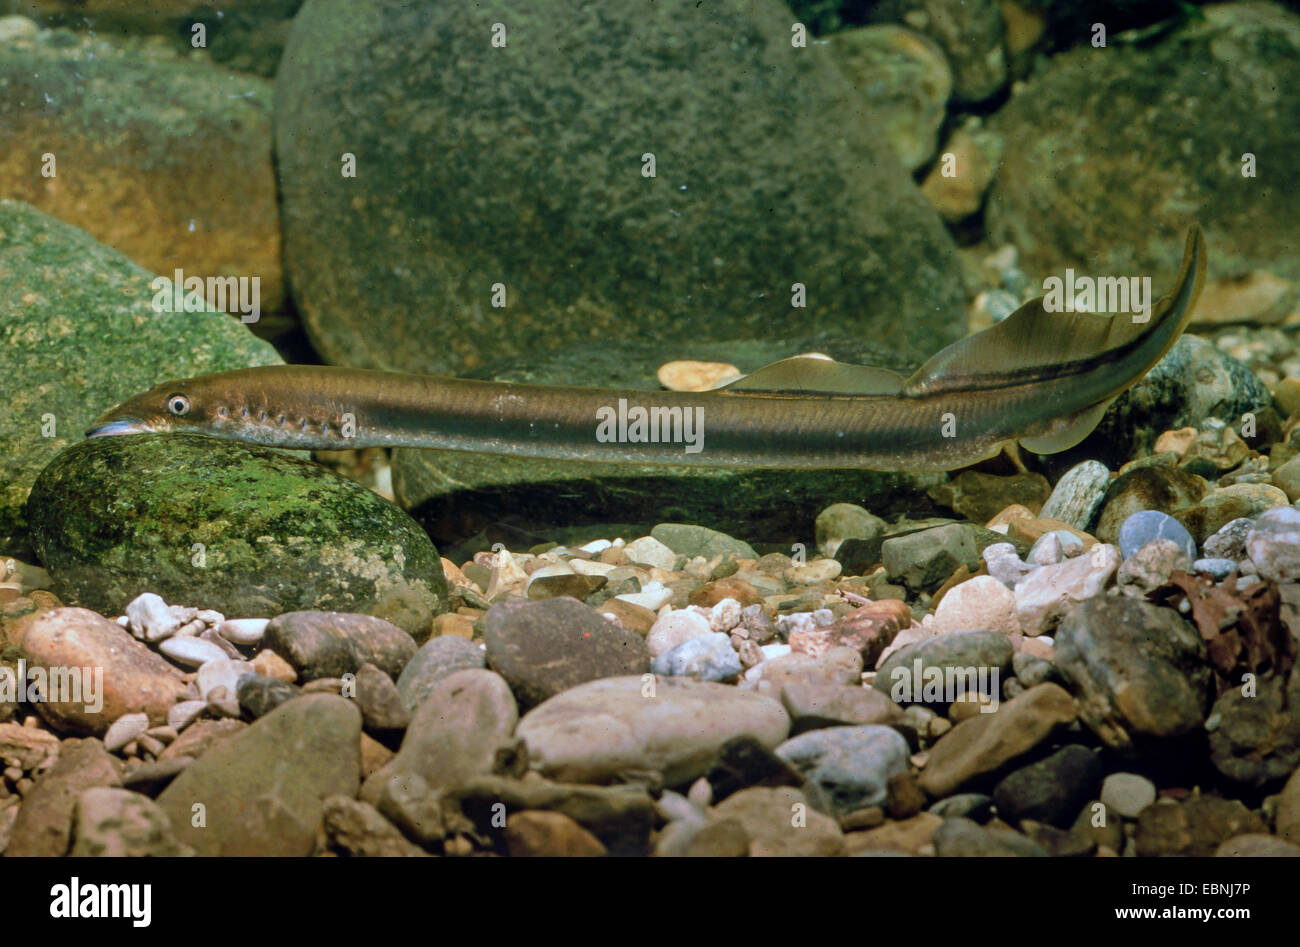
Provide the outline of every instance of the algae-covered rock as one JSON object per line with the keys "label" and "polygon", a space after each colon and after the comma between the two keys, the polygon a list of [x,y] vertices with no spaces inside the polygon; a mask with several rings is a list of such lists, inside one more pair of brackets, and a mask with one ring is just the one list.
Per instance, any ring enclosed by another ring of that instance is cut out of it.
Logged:
{"label": "algae-covered rock", "polygon": [[154,312],[151,274],[81,230],[15,201],[0,201],[0,375],[4,379],[5,409],[0,414],[0,551],[20,556],[29,548],[22,506],[37,475],[61,450],[81,440],[85,428],[112,406],[169,378],[282,362],[274,349],[234,318],[218,312]]}
{"label": "algae-covered rock", "polygon": [[35,546],[65,601],[112,615],[142,591],[156,592],[168,601],[214,608],[228,615],[272,616],[301,608],[359,612],[387,619],[423,641],[433,616],[446,608],[447,592],[438,554],[426,535],[400,509],[368,490],[317,465],[264,448],[195,435],[126,435],[85,441],[60,455],[40,474],[27,505]]}
{"label": "algae-covered rock", "polygon": [[187,277],[258,277],[260,310],[276,312],[283,298],[279,219],[272,151],[270,82],[155,47],[122,48],[94,37],[49,30],[31,39],[5,43],[0,60],[0,126],[5,132],[5,146],[0,151],[0,197],[25,201],[64,221],[82,227],[148,269],[169,277],[180,267]]}
{"label": "algae-covered rock", "polygon": [[[1238,276],[1261,268],[1292,281],[1300,277],[1300,257],[1293,226],[1300,213],[1300,191],[1289,176],[1300,139],[1300,15],[1271,2],[1215,3],[1164,36],[1145,44],[1125,43],[1112,32],[1104,49],[1080,41],[1082,21],[1070,23],[1077,46],[1051,58],[998,112],[990,126],[1015,145],[1006,149],[987,207],[988,231],[994,242],[1016,244],[1023,267],[1031,276],[1044,277],[1070,266],[1087,275],[1151,275],[1156,289],[1178,269],[1186,224],[1197,219],[1205,229],[1210,277]],[[1117,25],[1106,15],[1107,30]]]}
{"label": "algae-covered rock", "polygon": [[[506,0],[484,5],[413,0],[317,0],[296,16],[276,81],[275,133],[287,269],[306,327],[327,362],[421,372],[464,370],[500,356],[535,352],[590,339],[721,339],[768,334],[802,324],[808,332],[849,325],[921,358],[963,333],[961,277],[953,242],[891,149],[872,111],[838,70],[826,44],[792,45],[792,14],[781,0],[579,4],[564,0]],[[791,310],[793,283],[807,288],[808,307]]]}

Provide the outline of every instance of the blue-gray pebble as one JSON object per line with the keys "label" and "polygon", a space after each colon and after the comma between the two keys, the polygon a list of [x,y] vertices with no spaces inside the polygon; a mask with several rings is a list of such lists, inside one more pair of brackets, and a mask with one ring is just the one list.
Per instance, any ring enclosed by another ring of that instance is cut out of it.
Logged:
{"label": "blue-gray pebble", "polygon": [[1193,561],[1197,558],[1197,550],[1195,542],[1190,534],[1177,520],[1165,513],[1153,510],[1145,510],[1130,515],[1124,522],[1119,530],[1118,543],[1123,558],[1127,559],[1149,542],[1156,539],[1167,539],[1178,543]]}

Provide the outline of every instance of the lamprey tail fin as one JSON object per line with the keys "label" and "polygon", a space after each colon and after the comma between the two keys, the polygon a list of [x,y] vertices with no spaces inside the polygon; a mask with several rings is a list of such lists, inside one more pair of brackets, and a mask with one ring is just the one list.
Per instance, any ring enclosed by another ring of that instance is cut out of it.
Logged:
{"label": "lamprey tail fin", "polygon": [[770,364],[736,380],[720,386],[716,390],[730,392],[757,392],[878,396],[893,396],[900,393],[904,380],[901,375],[885,369],[837,362],[822,354],[813,353],[789,357]]}
{"label": "lamprey tail fin", "polygon": [[998,324],[949,346],[924,363],[903,385],[903,394],[913,396],[945,391],[999,386],[1020,378],[1039,378],[1078,371],[1078,364],[1158,332],[1164,344],[1149,362],[1153,365],[1175,341],[1188,319],[1205,274],[1205,245],[1199,226],[1193,224],[1188,232],[1184,257],[1174,290],[1152,306],[1150,319],[1135,321],[1134,314],[1117,313],[1112,317],[1084,312],[1049,312],[1044,308],[1045,296],[1029,302]]}

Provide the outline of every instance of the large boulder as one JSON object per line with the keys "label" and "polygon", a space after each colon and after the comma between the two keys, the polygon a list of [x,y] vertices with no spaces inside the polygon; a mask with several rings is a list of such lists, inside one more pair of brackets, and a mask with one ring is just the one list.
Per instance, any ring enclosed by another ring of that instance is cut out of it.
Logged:
{"label": "large boulder", "polygon": [[[823,44],[792,45],[793,16],[779,0],[576,5],[566,0],[507,0],[489,6],[438,2],[321,0],[307,4],[296,18],[276,83],[275,129],[288,272],[308,330],[327,361],[365,367],[444,372],[589,339],[737,339],[791,326],[792,283],[806,284],[809,307],[794,311],[803,332],[850,326],[919,357],[961,334],[964,322],[959,267],[952,242]],[[494,283],[505,289],[505,307],[494,303]]]}

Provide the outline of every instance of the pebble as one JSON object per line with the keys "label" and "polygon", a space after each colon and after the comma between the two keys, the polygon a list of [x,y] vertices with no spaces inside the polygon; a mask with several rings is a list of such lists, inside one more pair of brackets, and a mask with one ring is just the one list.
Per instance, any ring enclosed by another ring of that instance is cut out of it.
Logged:
{"label": "pebble", "polygon": [[1137,854],[1144,857],[1169,856],[1207,857],[1213,855],[1222,843],[1236,836],[1249,833],[1267,833],[1267,828],[1262,819],[1238,801],[1208,796],[1198,796],[1179,803],[1160,803],[1145,807],[1138,816],[1135,837]]}
{"label": "pebble", "polygon": [[174,634],[182,623],[170,610],[166,602],[159,596],[153,593],[141,593],[126,606],[126,615],[132,634],[151,642],[158,642]]}
{"label": "pebble", "polygon": [[202,714],[207,706],[207,700],[190,700],[176,703],[169,710],[167,716],[167,725],[178,731],[184,730]]}
{"label": "pebble", "polygon": [[[1014,646],[1007,636],[998,632],[964,631],[950,633],[913,644],[894,652],[878,666],[873,688],[888,695],[898,704],[922,703],[931,706],[945,706],[957,697],[948,684],[962,691],[968,681],[976,687],[986,687],[993,698],[998,695],[1000,681],[1011,674]],[[943,687],[933,687],[930,680],[941,677]]]}
{"label": "pebble", "polygon": [[608,854],[604,845],[593,835],[572,819],[558,812],[525,811],[511,814],[507,819],[503,838],[509,855],[513,857],[602,857]]}
{"label": "pebble", "polygon": [[734,599],[743,607],[761,604],[757,590],[748,582],[735,576],[730,576],[704,584],[690,594],[689,601],[691,605],[711,607],[723,599],[728,598]]}
{"label": "pebble", "polygon": [[128,713],[145,712],[153,723],[163,723],[172,704],[180,698],[186,687],[176,669],[114,622],[87,609],[62,607],[38,612],[27,625],[19,650],[31,668],[83,668],[102,669],[102,681],[97,670],[93,672],[102,708],[79,701],[37,701],[33,706],[42,719],[61,732],[103,734],[111,722]]}
{"label": "pebble", "polygon": [[1098,755],[1084,746],[1071,743],[1041,760],[1016,770],[1000,781],[992,794],[999,818],[1015,826],[1025,819],[1065,828],[1072,824],[1085,804],[1096,795],[1101,783],[1102,766]]}
{"label": "pebble", "polygon": [[[790,857],[801,856],[820,857],[845,855],[845,840],[836,820],[812,808],[805,794],[792,787],[752,787],[733,794],[711,810],[710,818],[734,820],[739,823],[749,841],[748,855]],[[792,819],[792,813],[802,813],[801,820]]]}
{"label": "pebble", "polygon": [[834,556],[846,539],[874,540],[888,528],[886,522],[859,505],[847,503],[837,503],[828,507],[818,514],[815,523],[815,539],[818,551],[825,556]]}
{"label": "pebble", "polygon": [[713,389],[741,377],[742,373],[734,365],[718,362],[687,360],[675,360],[661,364],[657,372],[657,379],[662,386],[669,390],[676,391],[699,392]]}
{"label": "pebble", "polygon": [[937,636],[953,631],[976,630],[996,632],[1007,635],[1016,634],[1019,630],[1015,595],[1004,583],[990,575],[974,577],[951,588],[944,596],[935,611],[931,629]]}
{"label": "pebble", "polygon": [[833,559],[819,559],[799,565],[794,566],[789,573],[789,580],[796,585],[808,585],[833,581],[842,574],[842,564]]}
{"label": "pebble", "polygon": [[[745,612],[736,600],[727,598],[719,601],[709,610],[708,620],[710,629],[715,632],[728,633],[742,624]],[[744,627],[746,636],[757,639],[757,636],[751,635],[749,627]],[[761,616],[762,610],[758,607],[757,611]]]}
{"label": "pebble", "polygon": [[504,679],[491,670],[470,669],[455,672],[437,682],[428,696],[413,712],[399,751],[393,759],[365,781],[359,798],[376,805],[386,784],[418,776],[431,789],[452,789],[473,777],[492,773],[498,750],[510,739],[519,716],[516,701]]}
{"label": "pebble", "polygon": [[1193,505],[1203,499],[1209,490],[1209,485],[1203,478],[1170,466],[1144,466],[1124,470],[1109,486],[1106,499],[1096,526],[1096,536],[1104,542],[1116,542],[1122,525],[1129,516],[1142,511],[1157,511],[1169,514]]}
{"label": "pebble", "polygon": [[988,828],[968,819],[959,817],[945,819],[933,832],[932,839],[936,855],[940,857],[1046,857],[1049,853],[1036,842],[1016,832],[1003,829]]}
{"label": "pebble", "polygon": [[218,688],[224,688],[224,696],[228,698],[236,695],[240,678],[245,675],[259,673],[253,664],[246,661],[222,658],[210,661],[200,667],[195,677],[200,697],[205,701],[213,697]]}
{"label": "pebble", "polygon": [[824,655],[837,648],[849,648],[861,655],[864,665],[873,665],[902,631],[912,625],[912,613],[905,603],[897,600],[871,601],[836,620],[828,609],[823,620],[817,620],[818,612],[812,613],[814,622],[799,628],[792,628],[787,635],[792,651],[817,656]]}
{"label": "pebble", "polygon": [[254,646],[261,642],[270,619],[256,618],[245,619],[227,619],[218,628],[218,632],[229,641],[239,646]]}
{"label": "pebble", "polygon": [[403,669],[396,682],[397,689],[406,708],[411,711],[420,705],[440,680],[460,670],[486,668],[486,654],[484,649],[463,638],[452,636],[433,637],[420,647]]}
{"label": "pebble", "polygon": [[678,560],[678,554],[654,537],[646,536],[628,543],[624,550],[626,561],[640,565],[657,567],[666,571],[672,571]]}
{"label": "pebble", "polygon": [[1120,565],[1119,550],[1108,544],[1097,544],[1084,554],[1057,564],[1040,567],[1022,579],[1014,589],[1021,633],[1031,636],[1050,631],[1071,604],[1089,599],[1102,593]]}
{"label": "pebble", "polygon": [[884,694],[876,689],[857,685],[814,682],[791,681],[781,688],[780,699],[790,716],[792,735],[819,728],[873,724],[888,724],[898,721],[902,715],[898,706]]}
{"label": "pebble", "polygon": [[488,665],[506,680],[522,709],[528,709],[569,688],[595,679],[647,673],[652,661],[644,638],[610,623],[591,608],[569,597],[536,601],[505,601],[494,604],[484,617],[484,641]]}
{"label": "pebble", "polygon": [[[178,839],[201,856],[220,855],[250,857],[273,855],[305,856],[312,852],[323,815],[323,799],[333,795],[354,796],[359,782],[361,715],[352,702],[332,695],[308,695],[290,701],[231,736],[216,743],[174,779],[156,800],[170,820]],[[195,804],[201,802],[206,818],[197,826],[193,817]]]}
{"label": "pebble", "polygon": [[1178,544],[1186,554],[1189,561],[1197,557],[1196,544],[1191,535],[1180,522],[1167,514],[1153,510],[1144,510],[1131,515],[1121,525],[1118,536],[1118,543],[1122,557],[1127,559],[1148,543],[1156,539],[1168,539]]}
{"label": "pebble", "polygon": [[1201,558],[1192,563],[1193,571],[1205,573],[1215,580],[1221,580],[1225,578],[1238,566],[1234,560],[1223,558]]}
{"label": "pebble", "polygon": [[657,582],[649,582],[642,587],[640,592],[620,594],[615,597],[619,600],[646,608],[652,611],[657,611],[665,605],[669,603],[673,596],[672,590]]}
{"label": "pebble", "polygon": [[115,752],[121,749],[141,735],[151,726],[147,713],[130,713],[117,718],[108,728],[103,738],[104,748],[110,752]]}
{"label": "pebble", "polygon": [[954,523],[887,539],[881,546],[882,563],[889,578],[900,580],[913,590],[930,588],[944,581],[962,564],[973,570],[978,568],[980,557],[972,530],[963,524]]}
{"label": "pebble", "polygon": [[1193,507],[1178,511],[1177,518],[1193,535],[1202,541],[1236,518],[1255,517],[1273,508],[1287,508],[1289,502],[1282,491],[1270,485],[1255,483],[1237,483],[1218,488],[1200,503]]}
{"label": "pebble", "polygon": [[687,641],[703,637],[721,629],[713,628],[710,618],[692,609],[671,611],[659,617],[651,627],[645,638],[645,642],[650,655],[655,658],[672,650]]}
{"label": "pebble", "polygon": [[679,785],[702,775],[708,761],[724,743],[736,736],[749,735],[770,748],[780,744],[789,732],[789,716],[777,700],[731,686],[682,678],[654,678],[651,682],[636,676],[595,680],[559,694],[525,714],[515,731],[526,743],[532,765],[547,777],[565,781],[605,782],[631,770],[651,769],[660,772],[666,785]]}
{"label": "pebble", "polygon": [[403,731],[409,725],[410,714],[403,702],[400,694],[390,677],[372,664],[366,663],[356,672],[356,702],[362,713],[364,730],[378,734],[388,731]]}
{"label": "pebble", "polygon": [[269,621],[263,644],[289,662],[303,682],[355,672],[363,663],[372,663],[391,676],[397,676],[418,649],[410,633],[383,619],[363,614],[319,611],[301,611],[282,614]]}
{"label": "pebble", "polygon": [[910,750],[906,740],[892,727],[868,724],[859,726],[842,726],[810,731],[790,739],[776,747],[775,754],[801,772],[808,783],[816,785],[837,814],[846,814],[871,806],[883,806],[888,802],[887,788],[890,777],[908,770]]}
{"label": "pebble", "polygon": [[1205,540],[1203,547],[1206,557],[1220,558],[1236,561],[1243,559],[1246,555],[1246,541],[1249,534],[1254,528],[1254,519],[1243,517],[1231,521],[1222,526],[1219,530]]}
{"label": "pebble", "polygon": [[168,815],[151,799],[137,792],[109,786],[88,788],[79,795],[75,814],[74,843],[70,854],[74,857],[171,857],[193,853],[176,841]]}
{"label": "pebble", "polygon": [[192,636],[173,636],[162,641],[158,648],[164,655],[185,666],[195,668],[212,661],[225,661],[229,659],[227,653],[217,645]]}
{"label": "pebble", "polygon": [[668,547],[675,553],[689,558],[700,557],[711,560],[716,557],[739,559],[758,559],[758,555],[750,545],[725,533],[698,525],[671,523],[659,523],[651,531],[651,537]]}
{"label": "pebble", "polygon": [[1186,572],[1191,570],[1192,563],[1185,550],[1179,543],[1169,539],[1152,539],[1122,562],[1117,574],[1117,584],[1122,593],[1143,597],[1148,593],[1168,583],[1173,572],[1178,571]]}
{"label": "pebble", "polygon": [[1033,570],[1034,566],[1022,562],[1013,543],[996,543],[986,547],[982,554],[989,575],[995,578],[1008,588],[1013,589],[1020,579]]}
{"label": "pebble", "polygon": [[934,744],[920,778],[920,786],[932,797],[947,796],[978,777],[993,773],[1031,751],[1062,727],[1067,726],[1076,719],[1075,702],[1068,692],[1055,684],[1046,683],[1030,689],[1014,699],[1003,703],[997,713],[977,715],[958,724]]}
{"label": "pebble", "polygon": [[1077,529],[1087,530],[1101,506],[1110,477],[1110,470],[1100,461],[1088,460],[1074,466],[1060,479],[1042,508],[1040,516],[1059,520]]}
{"label": "pebble", "polygon": [[1125,818],[1134,819],[1148,806],[1155,802],[1157,792],[1155,784],[1141,775],[1124,772],[1116,772],[1106,776],[1101,788],[1100,800],[1109,810]]}
{"label": "pebble", "polygon": [[1073,606],[1060,623],[1054,651],[1056,667],[1079,698],[1080,717],[1107,748],[1128,753],[1145,743],[1178,737],[1199,729],[1207,714],[1212,693],[1213,674],[1206,663],[1204,646],[1197,631],[1174,610],[1131,598],[1100,596]]}
{"label": "pebble", "polygon": [[1266,833],[1246,833],[1224,841],[1214,852],[1215,857],[1263,857],[1267,858],[1286,857],[1300,857],[1300,846],[1288,842]]}
{"label": "pebble", "polygon": [[738,677],[743,670],[739,656],[731,644],[729,636],[723,633],[710,633],[685,641],[656,657],[651,666],[652,673],[677,677],[688,677],[704,681],[726,681]]}
{"label": "pebble", "polygon": [[1294,582],[1300,579],[1300,510],[1286,505],[1263,512],[1245,538],[1245,550],[1261,577],[1278,582]]}

